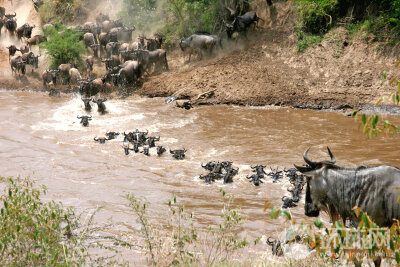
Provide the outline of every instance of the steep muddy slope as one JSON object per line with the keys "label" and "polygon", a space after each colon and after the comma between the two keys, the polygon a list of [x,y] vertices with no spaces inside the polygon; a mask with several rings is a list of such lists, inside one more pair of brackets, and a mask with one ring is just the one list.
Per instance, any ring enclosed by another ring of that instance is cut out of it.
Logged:
{"label": "steep muddy slope", "polygon": [[[365,38],[355,36],[349,37],[346,28],[338,28],[329,33],[321,43],[315,47],[309,49],[303,54],[299,55],[296,49],[297,37],[293,28],[295,17],[294,4],[289,2],[276,3],[272,10],[262,4],[257,7],[257,12],[266,20],[262,29],[256,30],[248,42],[243,41],[237,48],[216,58],[194,63],[184,64],[182,58],[172,71],[150,78],[144,85],[140,93],[153,96],[165,96],[173,94],[182,98],[192,97],[210,90],[214,90],[214,96],[204,102],[211,103],[230,103],[256,105],[272,104],[314,108],[343,108],[374,103],[381,96],[389,93],[394,89],[386,83],[382,83],[382,73],[385,69],[392,77],[395,73],[394,63],[399,59],[399,47],[387,49],[378,49],[382,46],[373,40],[373,36]],[[226,45],[235,47],[235,43],[224,43]],[[239,50],[240,46],[246,46],[245,50]]]}

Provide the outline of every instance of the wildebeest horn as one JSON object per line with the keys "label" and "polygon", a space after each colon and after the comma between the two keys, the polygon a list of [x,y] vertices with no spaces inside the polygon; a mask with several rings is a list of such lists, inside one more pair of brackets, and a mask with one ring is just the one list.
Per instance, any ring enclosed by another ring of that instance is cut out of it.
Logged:
{"label": "wildebeest horn", "polygon": [[98,141],[97,136],[96,138],[95,136],[94,141]]}
{"label": "wildebeest horn", "polygon": [[286,196],[284,196],[280,199],[283,201],[285,201],[285,199],[289,198]]}
{"label": "wildebeest horn", "polygon": [[89,118],[87,119],[90,119],[91,121],[92,117],[91,115],[87,117]]}
{"label": "wildebeest horn", "polygon": [[336,160],[333,154],[329,148],[328,146],[327,149],[331,159],[330,163],[335,164],[336,162]]}
{"label": "wildebeest horn", "polygon": [[270,241],[270,237],[268,237],[267,241],[268,245],[272,245],[271,246],[277,241],[274,242]]}
{"label": "wildebeest horn", "polygon": [[292,192],[296,189],[292,187],[288,187],[290,188],[287,188],[288,193],[289,192]]}
{"label": "wildebeest horn", "polygon": [[309,151],[311,147],[308,147],[305,151],[303,155],[303,157],[306,163],[312,167],[315,167],[317,164],[318,163],[311,160],[307,157],[308,151]]}
{"label": "wildebeest horn", "polygon": [[79,119],[83,118],[82,117],[81,118],[78,114],[77,118]]}

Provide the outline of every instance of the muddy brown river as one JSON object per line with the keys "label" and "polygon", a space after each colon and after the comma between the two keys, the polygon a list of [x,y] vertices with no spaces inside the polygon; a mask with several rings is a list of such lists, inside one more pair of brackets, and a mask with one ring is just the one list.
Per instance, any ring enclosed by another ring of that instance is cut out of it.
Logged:
{"label": "muddy brown river", "polygon": [[[80,98],[70,95],[63,95],[59,98],[49,98],[46,93],[0,91],[0,175],[5,176],[29,176],[40,184],[47,185],[49,197],[80,209],[90,209],[100,206],[104,207],[98,219],[106,221],[111,216],[115,222],[131,223],[134,219],[123,196],[130,192],[147,199],[152,205],[152,216],[162,219],[168,201],[174,194],[190,210],[195,212],[197,222],[204,226],[218,222],[221,209],[220,187],[234,195],[246,218],[244,229],[247,235],[252,238],[275,232],[281,228],[281,221],[272,221],[263,211],[264,201],[269,200],[278,207],[289,183],[286,179],[274,184],[269,178],[259,187],[253,186],[245,177],[251,173],[250,165],[261,164],[281,169],[292,167],[293,163],[302,164],[302,153],[309,146],[313,146],[309,156],[314,159],[327,159],[325,146],[329,145],[340,165],[346,166],[387,164],[400,167],[399,138],[380,138],[369,140],[364,137],[353,120],[338,113],[270,107],[203,106],[189,111],[175,108],[174,103],[167,105],[162,98],[149,99],[136,97],[120,100],[110,100],[106,102],[108,114],[99,116],[95,103],[91,113],[93,117],[89,127],[82,127],[76,117],[85,114]],[[160,144],[172,149],[187,148],[186,160],[176,161],[168,152],[158,158],[153,147],[150,152],[151,157],[139,153],[126,156],[122,148],[122,136],[103,145],[92,141],[95,136],[103,136],[106,131],[127,131],[136,129],[149,130],[149,135],[161,136]],[[233,184],[224,185],[219,182],[207,186],[197,177],[204,172],[200,165],[211,160],[228,160],[241,169]],[[296,208],[290,209],[296,218],[304,219],[302,203]]]}

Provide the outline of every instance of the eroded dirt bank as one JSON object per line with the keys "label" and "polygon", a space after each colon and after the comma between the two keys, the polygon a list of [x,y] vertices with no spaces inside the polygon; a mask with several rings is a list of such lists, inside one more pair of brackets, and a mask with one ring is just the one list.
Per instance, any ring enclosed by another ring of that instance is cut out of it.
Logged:
{"label": "eroded dirt bank", "polygon": [[[236,49],[234,44],[225,44],[231,52],[225,52],[216,58],[185,64],[183,58],[174,64],[172,70],[161,75],[151,77],[138,92],[143,95],[154,96],[169,96],[173,94],[179,98],[190,98],[211,90],[215,93],[202,104],[227,103],[250,105],[283,105],[296,107],[317,109],[326,108],[338,109],[355,107],[375,103],[379,97],[389,94],[394,88],[382,82],[382,72],[386,69],[389,78],[394,76],[396,69],[394,65],[399,59],[399,47],[383,48],[383,45],[375,41],[373,36],[350,36],[345,27],[337,28],[330,32],[320,44],[307,50],[304,54],[297,54],[297,37],[293,27],[295,18],[293,3],[275,3],[275,11],[271,13],[267,7],[260,5],[257,9],[266,21],[262,29],[255,32],[247,44],[239,44]],[[245,46],[242,51],[238,48]]]}
{"label": "eroded dirt bank", "polygon": [[[297,36],[294,28],[296,17],[293,2],[277,2],[272,10],[263,3],[253,7],[265,21],[258,30],[250,32],[248,41],[231,42],[223,41],[224,49],[218,52],[218,56],[200,61],[195,58],[187,65],[180,49],[168,53],[170,70],[162,74],[144,78],[143,87],[136,91],[142,96],[175,96],[182,99],[190,99],[202,93],[212,91],[211,97],[203,100],[199,104],[217,104],[221,103],[245,105],[280,105],[304,108],[320,109],[324,108],[341,109],[357,107],[366,104],[374,104],[380,97],[391,93],[394,88],[387,83],[382,83],[382,72],[386,70],[390,79],[400,72],[393,66],[399,59],[400,47],[386,47],[375,41],[372,35],[350,36],[345,27],[336,28],[329,33],[321,43],[301,54],[297,54]],[[19,47],[19,41],[9,36],[4,30],[1,39],[2,48],[0,52],[0,87],[5,89],[34,90],[44,90],[41,79],[41,73],[51,64],[45,55],[41,57],[39,70],[32,74],[29,67],[26,76],[12,76],[8,61],[7,45],[15,44]],[[16,10],[19,25],[24,22],[39,25],[39,18],[31,2],[15,1],[13,6],[7,5],[7,10]],[[97,76],[103,75],[104,69],[99,64]],[[71,91],[71,88],[59,86],[59,90]],[[40,27],[35,27],[34,34],[40,33]],[[36,46],[34,52],[39,53]]]}

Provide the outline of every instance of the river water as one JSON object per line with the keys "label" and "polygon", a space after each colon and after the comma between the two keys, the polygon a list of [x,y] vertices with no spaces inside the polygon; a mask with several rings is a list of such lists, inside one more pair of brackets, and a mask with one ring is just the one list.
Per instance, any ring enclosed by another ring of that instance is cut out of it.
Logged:
{"label": "river water", "polygon": [[[325,146],[329,145],[340,165],[347,166],[388,164],[400,167],[399,138],[381,138],[369,140],[363,136],[354,120],[339,113],[271,107],[202,106],[188,111],[164,104],[164,98],[132,98],[106,101],[108,113],[100,116],[94,103],[92,113],[93,119],[88,127],[82,127],[76,117],[85,114],[80,98],[70,95],[63,95],[59,98],[50,98],[45,93],[0,91],[0,175],[5,176],[27,176],[48,187],[48,197],[81,209],[89,209],[104,206],[99,219],[105,221],[111,216],[115,222],[132,223],[133,217],[123,196],[127,193],[133,193],[140,197],[145,197],[152,207],[152,216],[162,219],[168,201],[174,194],[190,210],[195,212],[197,222],[204,226],[218,222],[221,209],[221,195],[219,188],[235,195],[236,203],[241,205],[246,221],[244,229],[251,238],[265,234],[274,236],[281,227],[281,221],[272,221],[263,211],[265,201],[270,200],[274,206],[281,206],[281,198],[289,185],[287,180],[274,184],[269,179],[259,187],[253,186],[244,176],[251,174],[250,165],[261,164],[277,168],[291,168],[294,163],[302,164],[302,153],[309,146],[313,146],[309,156],[313,159],[328,159]],[[150,150],[151,156],[147,157],[141,153],[125,156],[122,146],[122,136],[103,145],[93,141],[94,136],[104,136],[106,131],[127,131],[136,129],[149,130],[150,135],[161,136],[160,144],[172,149],[187,148],[186,160],[176,161],[168,152],[158,158],[154,149]],[[197,177],[204,172],[199,164],[212,160],[228,160],[241,169],[233,184],[224,185],[220,183],[206,185]],[[296,218],[305,219],[302,203],[291,211]]]}

